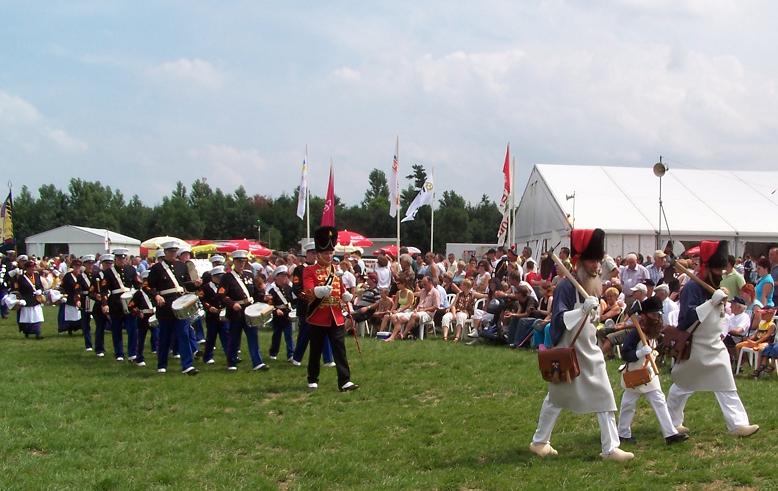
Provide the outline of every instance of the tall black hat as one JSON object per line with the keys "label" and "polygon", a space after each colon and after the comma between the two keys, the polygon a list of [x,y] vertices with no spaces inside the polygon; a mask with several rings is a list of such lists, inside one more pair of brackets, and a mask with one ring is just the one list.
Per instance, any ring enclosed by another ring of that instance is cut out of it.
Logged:
{"label": "tall black hat", "polygon": [[329,226],[321,226],[314,231],[314,235],[315,249],[317,252],[332,251],[337,244],[338,236],[337,228]]}
{"label": "tall black hat", "polygon": [[571,254],[574,260],[596,260],[600,261],[604,258],[605,250],[605,232],[601,229],[573,229],[571,232]]}

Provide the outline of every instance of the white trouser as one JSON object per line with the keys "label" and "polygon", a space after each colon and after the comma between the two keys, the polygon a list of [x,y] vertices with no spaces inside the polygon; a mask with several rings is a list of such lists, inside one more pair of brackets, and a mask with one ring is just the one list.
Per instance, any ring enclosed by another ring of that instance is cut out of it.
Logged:
{"label": "white trouser", "polygon": [[[537,444],[542,443],[550,443],[551,434],[555,425],[557,419],[561,412],[562,408],[552,403],[547,395],[544,400],[541,409],[538,421],[538,426],[533,437],[533,443]],[[610,454],[615,448],[619,447],[620,442],[617,430],[615,416],[615,412],[597,412],[597,417],[601,432],[601,445],[603,454]]]}
{"label": "white trouser", "polygon": [[630,438],[632,435],[631,430],[631,426],[636,410],[637,404],[641,396],[644,395],[655,412],[663,437],[667,438],[678,433],[672,422],[668,409],[664,395],[661,390],[656,390],[644,393],[635,391],[625,390],[622,398],[618,423],[618,433],[621,438]]}
{"label": "white trouser", "polygon": [[[714,393],[720,407],[728,430],[730,431],[741,426],[749,426],[749,421],[748,416],[736,390],[731,391],[718,391]],[[689,398],[695,391],[685,389],[674,384],[670,388],[667,399],[667,403],[672,422],[674,426],[679,426],[683,424],[684,420],[684,408]]]}
{"label": "white trouser", "polygon": [[467,312],[458,311],[455,315],[448,311],[443,317],[441,321],[441,326],[447,329],[450,329],[452,321],[454,320],[454,317],[456,317],[456,325],[463,327],[465,321],[468,317]]}

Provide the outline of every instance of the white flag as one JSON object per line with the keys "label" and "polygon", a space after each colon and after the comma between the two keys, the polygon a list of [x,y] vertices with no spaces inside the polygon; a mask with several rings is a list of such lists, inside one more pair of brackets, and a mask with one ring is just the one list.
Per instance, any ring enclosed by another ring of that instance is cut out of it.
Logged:
{"label": "white flag", "polygon": [[304,218],[306,210],[306,203],[308,192],[308,188],[307,175],[308,171],[307,158],[307,148],[306,150],[306,154],[303,162],[301,174],[301,179],[299,189],[297,208],[296,214],[301,220]]}
{"label": "white flag", "polygon": [[395,152],[393,160],[389,186],[390,190],[390,208],[389,215],[392,217],[396,217],[400,207],[400,193],[398,173],[399,173],[399,162],[398,157],[399,151],[399,138],[397,138]]}
{"label": "white flag", "polygon": [[111,244],[111,242],[108,230],[105,230],[104,243],[104,245],[106,253],[110,252]]}
{"label": "white flag", "polygon": [[432,179],[428,178],[425,182],[422,188],[408,208],[406,212],[406,216],[401,220],[402,222],[411,221],[414,219],[417,212],[420,207],[426,205],[432,205],[434,197],[434,187]]}

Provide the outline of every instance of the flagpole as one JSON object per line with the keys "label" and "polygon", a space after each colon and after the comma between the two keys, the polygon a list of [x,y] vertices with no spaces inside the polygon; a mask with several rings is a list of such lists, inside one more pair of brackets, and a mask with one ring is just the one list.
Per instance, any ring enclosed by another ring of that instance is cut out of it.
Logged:
{"label": "flagpole", "polygon": [[395,154],[398,164],[398,168],[397,175],[395,179],[395,190],[393,190],[396,195],[396,201],[397,199],[396,208],[396,235],[397,257],[398,260],[399,256],[399,251],[401,246],[400,225],[400,208],[399,177],[399,135],[396,138],[396,147]]}
{"label": "flagpole", "polygon": [[511,172],[510,179],[511,188],[510,199],[510,212],[509,216],[510,222],[510,232],[508,245],[511,247],[515,239],[515,218],[514,214],[515,210],[515,154],[512,158]]}
{"label": "flagpole", "polygon": [[310,164],[308,157],[308,147],[306,143],[305,150],[305,160],[307,168],[306,171],[306,194],[305,198],[306,202],[306,239],[311,238],[310,227],[310,179],[309,181],[310,172],[308,172]]}
{"label": "flagpole", "polygon": [[430,233],[430,252],[434,252],[434,209],[436,189],[435,186],[435,175],[434,164],[432,167],[432,175],[433,191],[432,202],[430,203],[431,209],[431,221],[430,226],[431,224]]}

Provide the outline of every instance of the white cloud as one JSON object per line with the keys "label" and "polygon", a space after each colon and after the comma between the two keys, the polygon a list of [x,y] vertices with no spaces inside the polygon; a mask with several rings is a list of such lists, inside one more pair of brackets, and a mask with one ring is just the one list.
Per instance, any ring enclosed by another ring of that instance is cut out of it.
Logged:
{"label": "white cloud", "polygon": [[38,144],[53,143],[62,151],[78,153],[86,151],[89,147],[87,143],[69,134],[61,128],[52,127],[34,105],[22,98],[0,90],[0,128],[4,129],[3,133],[8,145],[17,145],[29,154],[37,149]]}
{"label": "white cloud", "polygon": [[192,160],[196,162],[196,167],[207,173],[207,177],[217,185],[225,188],[229,193],[240,185],[246,185],[251,180],[251,176],[257,176],[261,172],[266,170],[266,161],[256,149],[243,149],[223,144],[208,144],[201,148],[190,150],[189,155]]}
{"label": "white cloud", "polygon": [[360,71],[353,68],[347,66],[343,66],[333,71],[332,75],[336,78],[346,82],[355,82],[361,80],[361,75]]}
{"label": "white cloud", "polygon": [[164,62],[150,68],[149,71],[151,75],[157,78],[190,85],[209,90],[215,90],[220,89],[223,85],[225,77],[222,72],[215,67],[208,61],[197,58],[180,58],[176,60]]}

